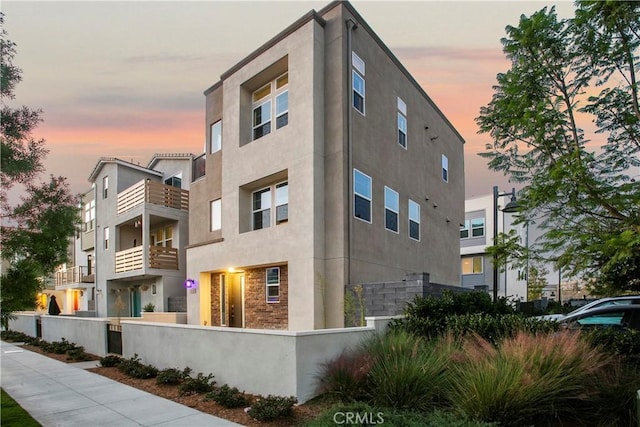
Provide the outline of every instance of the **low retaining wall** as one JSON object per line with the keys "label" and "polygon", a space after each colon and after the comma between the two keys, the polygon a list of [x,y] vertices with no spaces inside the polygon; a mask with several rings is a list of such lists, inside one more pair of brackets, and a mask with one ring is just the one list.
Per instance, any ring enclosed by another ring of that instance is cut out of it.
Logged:
{"label": "low retaining wall", "polygon": [[123,357],[129,358],[137,354],[143,362],[161,369],[190,367],[195,373],[214,374],[217,385],[228,384],[250,393],[295,396],[301,404],[317,395],[317,377],[321,364],[341,353],[346,348],[356,345],[375,332],[374,327],[304,331],[281,331],[226,328],[191,325],[177,325],[122,321]]}
{"label": "low retaining wall", "polygon": [[23,333],[29,336],[33,337],[37,337],[37,319],[40,318],[40,314],[33,312],[16,312],[14,314],[16,318],[9,321],[8,325],[10,330]]}
{"label": "low retaining wall", "polygon": [[94,354],[101,357],[107,355],[107,344],[106,329],[110,319],[102,318],[84,318],[69,316],[60,316],[42,315],[42,339],[48,342],[61,341],[62,337],[68,341],[84,347],[86,352]]}
{"label": "low retaining wall", "polygon": [[166,323],[175,324],[187,324],[187,312],[142,312],[142,320],[146,322]]}

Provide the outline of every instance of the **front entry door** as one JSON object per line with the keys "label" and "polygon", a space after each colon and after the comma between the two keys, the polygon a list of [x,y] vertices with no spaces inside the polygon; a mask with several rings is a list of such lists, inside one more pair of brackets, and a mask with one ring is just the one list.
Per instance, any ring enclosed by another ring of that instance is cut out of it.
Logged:
{"label": "front entry door", "polygon": [[136,287],[134,291],[131,292],[130,296],[131,300],[130,300],[132,311],[132,317],[141,317],[141,295],[139,290],[140,289]]}
{"label": "front entry door", "polygon": [[237,327],[241,328],[244,327],[244,282],[244,274],[240,273],[229,275],[229,285],[228,289],[229,297],[229,327]]}

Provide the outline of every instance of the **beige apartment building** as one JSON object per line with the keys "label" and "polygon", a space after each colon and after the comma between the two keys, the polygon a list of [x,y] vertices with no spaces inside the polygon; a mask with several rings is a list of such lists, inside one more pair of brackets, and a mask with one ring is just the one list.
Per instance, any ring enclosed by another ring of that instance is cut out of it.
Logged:
{"label": "beige apartment building", "polygon": [[464,220],[464,188],[463,139],[421,87],[348,2],[333,2],[319,11],[310,11],[222,75],[219,81],[206,90],[206,152],[194,160],[194,180],[190,185],[189,243],[187,247],[188,319],[189,324],[267,329],[306,330],[344,326],[344,292],[347,285],[402,281],[409,275],[427,273],[431,283],[460,286],[460,225]]}

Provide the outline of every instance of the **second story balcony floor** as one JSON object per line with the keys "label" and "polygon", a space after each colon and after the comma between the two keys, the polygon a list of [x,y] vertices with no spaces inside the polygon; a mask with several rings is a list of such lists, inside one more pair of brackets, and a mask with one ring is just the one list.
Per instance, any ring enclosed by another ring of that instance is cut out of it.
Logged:
{"label": "second story balcony floor", "polygon": [[85,266],[76,266],[55,272],[54,281],[55,289],[59,290],[77,288],[86,288],[88,284],[93,284],[95,281],[95,275],[92,270]]}
{"label": "second story balcony floor", "polygon": [[148,180],[142,180],[119,193],[117,196],[117,214],[119,215],[136,207],[147,203],[180,210],[187,212],[189,208],[189,191],[172,186]]}

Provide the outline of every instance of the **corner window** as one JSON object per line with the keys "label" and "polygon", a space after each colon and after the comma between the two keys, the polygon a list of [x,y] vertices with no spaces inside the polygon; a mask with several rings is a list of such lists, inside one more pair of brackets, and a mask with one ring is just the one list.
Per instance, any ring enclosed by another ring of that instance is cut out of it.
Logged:
{"label": "corner window", "polygon": [[384,190],[385,202],[385,229],[398,233],[399,200],[399,196],[398,193],[391,189],[385,186]]}
{"label": "corner window", "polygon": [[279,302],[280,272],[280,268],[278,267],[266,268],[266,303],[275,303]]}
{"label": "corner window", "polygon": [[103,177],[103,199],[106,199],[108,196],[108,191],[109,183],[108,176],[104,176],[106,177]]}
{"label": "corner window", "polygon": [[412,200],[408,200],[408,204],[409,234],[409,238],[419,241],[420,239],[420,205]]}
{"label": "corner window", "polygon": [[447,156],[443,155],[442,156],[442,178],[444,182],[448,182],[448,171],[449,169],[448,160]]}
{"label": "corner window", "polygon": [[352,52],[352,78],[353,100],[353,107],[364,115],[365,113],[365,62],[354,52]]}
{"label": "corner window", "polygon": [[462,258],[461,263],[461,269],[463,275],[476,274],[483,274],[483,256],[478,256],[476,257],[470,257]]}
{"label": "corner window", "polygon": [[167,185],[177,188],[181,188],[182,177],[181,173],[176,175],[175,175],[165,179],[164,184]]}
{"label": "corner window", "polygon": [[257,90],[252,94],[253,108],[252,120],[253,130],[253,140],[258,139],[270,133],[272,129],[272,116],[275,116],[275,128],[280,129],[288,124],[288,73],[285,73]]}
{"label": "corner window", "polygon": [[398,110],[397,114],[398,128],[398,144],[402,146],[403,148],[407,149],[407,130],[406,105],[402,99],[398,97],[397,100],[397,106]]}
{"label": "corner window", "polygon": [[210,153],[214,153],[221,150],[222,146],[222,123],[223,122],[219,121],[211,125],[211,148]]}
{"label": "corner window", "polygon": [[371,223],[371,213],[372,191],[372,181],[370,177],[354,168],[353,184],[354,188],[354,216],[359,219]]}
{"label": "corner window", "polygon": [[210,202],[211,217],[210,230],[212,231],[221,230],[221,199],[217,199]]}

